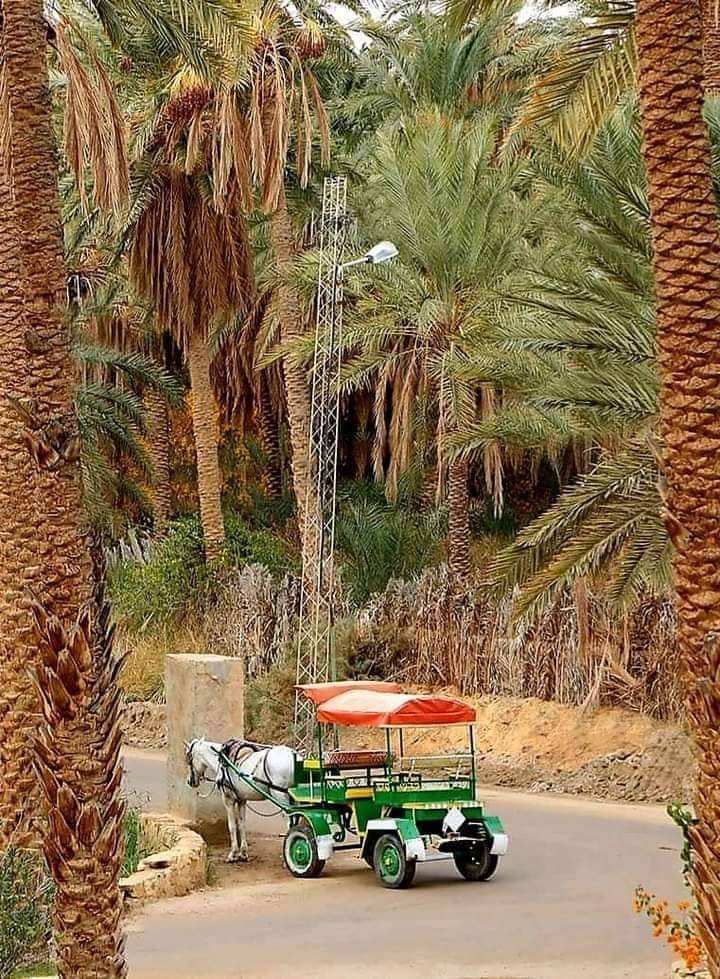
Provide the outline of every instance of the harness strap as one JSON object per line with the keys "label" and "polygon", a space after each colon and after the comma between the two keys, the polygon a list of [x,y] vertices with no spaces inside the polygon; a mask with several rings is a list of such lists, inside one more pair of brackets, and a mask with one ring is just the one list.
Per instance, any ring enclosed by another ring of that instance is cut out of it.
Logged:
{"label": "harness strap", "polygon": [[244,782],[256,791],[267,800],[284,809],[285,805],[263,790],[261,786],[265,785],[271,790],[283,793],[289,798],[289,792],[287,788],[276,785],[268,780],[255,779],[254,771],[252,777],[240,770],[232,761],[223,750],[223,748],[216,752],[221,763],[219,771],[218,786],[223,789],[229,788],[233,793],[238,801],[246,801],[240,800],[227,770],[229,768]]}

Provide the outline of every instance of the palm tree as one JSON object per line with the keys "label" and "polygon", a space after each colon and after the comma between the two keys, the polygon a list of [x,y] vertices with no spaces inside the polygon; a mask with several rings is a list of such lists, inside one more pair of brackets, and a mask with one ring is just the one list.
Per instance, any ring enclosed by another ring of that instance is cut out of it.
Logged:
{"label": "palm tree", "polygon": [[199,499],[206,555],[211,561],[220,555],[225,538],[221,502],[221,479],[217,452],[220,439],[219,412],[210,377],[211,355],[209,345],[214,327],[247,310],[252,278],[243,211],[237,194],[227,199],[223,210],[218,210],[205,192],[203,174],[188,175],[172,165],[158,170],[145,203],[131,231],[129,274],[137,292],[151,303],[160,326],[173,332],[187,358],[191,378],[193,427],[197,457]]}
{"label": "palm tree", "polygon": [[[529,191],[534,208],[545,217],[545,228],[525,267],[508,282],[508,304],[515,314],[506,316],[495,341],[494,370],[509,398],[493,418],[459,433],[454,445],[471,455],[498,441],[511,452],[544,452],[555,466],[571,448],[579,447],[587,464],[577,482],[565,489],[549,509],[520,532],[492,563],[488,575],[497,591],[505,595],[520,586],[515,610],[527,615],[541,612],[578,577],[600,575],[611,599],[621,608],[633,604],[647,588],[663,591],[669,586],[670,545],[662,520],[655,432],[660,401],[654,343],[655,314],[652,290],[650,231],[638,118],[633,103],[612,115],[601,131],[589,156],[582,162],[568,160],[551,147],[536,147],[531,164],[534,179]],[[481,351],[479,369],[487,377],[488,351]],[[472,377],[475,360],[471,356],[467,376]]]}
{"label": "palm tree", "polygon": [[[711,168],[711,148],[703,117],[703,12],[707,37],[710,6],[694,0],[679,5],[670,0],[612,0],[603,16],[588,23],[578,43],[569,47],[570,56],[541,85],[524,121],[557,118],[558,105],[571,107],[562,124],[574,145],[589,145],[587,133],[602,122],[628,81],[628,69],[637,64],[650,211],[661,380],[661,427],[664,479],[667,483],[665,522],[675,548],[674,567],[680,642],[683,658],[688,723],[697,747],[699,766],[697,806],[695,889],[699,909],[698,924],[713,979],[720,977],[720,804],[717,796],[720,768],[716,742],[720,716],[720,645],[714,637],[720,593],[713,576],[720,561],[720,535],[717,528],[720,489],[714,448],[720,415],[714,379],[720,368],[715,337],[720,315],[720,240]],[[492,0],[457,4],[461,17],[490,5]]]}
{"label": "palm tree", "polygon": [[[293,269],[300,249],[286,195],[287,166],[293,150],[297,182],[302,189],[308,185],[312,159],[314,134],[319,142],[321,164],[328,165],[330,150],[329,125],[318,76],[323,61],[338,64],[349,59],[351,48],[348,36],[323,4],[307,2],[295,5],[295,16],[275,0],[263,0],[259,17],[245,110],[250,144],[250,170],[259,190],[261,209],[269,215],[269,238],[277,274],[276,305],[280,344],[286,349],[307,331],[302,297],[293,280]],[[282,359],[292,458],[292,475],[302,535],[302,511],[308,502],[312,484],[308,472],[310,407],[307,370],[291,353]]]}
{"label": "palm tree", "polygon": [[[449,554],[451,566],[460,580],[469,572],[469,498],[466,460],[450,454],[452,437],[472,423],[478,411],[488,416],[494,409],[494,386],[481,380],[466,381],[463,372],[473,351],[481,350],[485,335],[499,314],[498,291],[507,275],[514,270],[524,247],[521,231],[527,213],[513,189],[514,172],[492,166],[498,130],[493,119],[466,122],[449,120],[428,110],[417,123],[406,122],[402,139],[385,132],[379,138],[368,181],[367,233],[396,241],[402,262],[374,277],[371,294],[359,299],[345,334],[346,349],[362,348],[346,367],[346,387],[375,385],[377,392],[376,424],[380,438],[376,454],[376,472],[382,471],[386,387],[393,384],[392,414],[387,435],[390,450],[389,487],[392,496],[400,473],[409,465],[422,405],[438,405],[425,420],[435,427],[434,441],[441,485],[447,478],[449,513]],[[488,489],[499,504],[502,492],[502,469],[495,445],[489,445],[483,459]]]}
{"label": "palm tree", "polygon": [[[14,555],[21,563],[14,567],[4,552],[2,590],[3,637],[8,648],[3,659],[3,727],[17,723],[17,731],[10,740],[11,766],[3,774],[3,813],[16,822],[17,801],[4,780],[20,769],[19,785],[27,784],[27,762],[33,757],[47,803],[48,819],[39,826],[47,861],[58,885],[54,914],[61,977],[123,977],[122,903],[118,889],[123,809],[120,792],[118,704],[108,614],[101,593],[93,588],[92,563],[82,508],[78,432],[73,405],[73,372],[63,314],[65,282],[46,54],[47,27],[41,0],[3,1],[1,38],[3,77],[1,104],[4,136],[0,169],[4,172],[3,221],[17,247],[8,272],[3,277],[2,308],[13,312],[0,336],[0,361],[26,380],[3,386],[4,441],[5,480],[19,491],[0,516],[2,540],[22,542]],[[43,713],[38,723],[28,712],[36,702],[27,689],[26,667],[34,669]],[[16,603],[15,613],[9,614],[7,601]],[[30,402],[29,378],[35,382]],[[30,608],[29,591],[37,597]]]}
{"label": "palm tree", "polygon": [[717,752],[717,732],[720,721],[720,644],[714,641],[720,594],[713,575],[720,564],[720,478],[713,440],[720,439],[720,397],[715,379],[720,371],[720,354],[716,340],[720,319],[720,238],[712,177],[710,140],[703,120],[702,15],[699,0],[678,5],[668,0],[638,0],[637,21],[640,99],[653,245],[661,389],[661,430],[664,472],[668,486],[666,523],[675,548],[674,570],[677,596],[680,646],[683,658],[687,696],[687,717],[697,748],[699,762],[697,804],[699,823],[695,831],[695,891],[699,909],[698,925],[713,979],[720,979],[720,758]]}

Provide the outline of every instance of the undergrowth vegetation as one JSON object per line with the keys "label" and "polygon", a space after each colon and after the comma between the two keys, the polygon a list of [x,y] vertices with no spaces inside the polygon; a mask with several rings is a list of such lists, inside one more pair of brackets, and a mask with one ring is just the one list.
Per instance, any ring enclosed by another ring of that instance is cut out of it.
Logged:
{"label": "undergrowth vegetation", "polygon": [[220,560],[211,564],[204,559],[200,521],[195,515],[174,520],[166,537],[153,545],[148,561],[117,560],[109,570],[109,586],[115,617],[119,625],[139,634],[171,625],[176,626],[189,618],[200,615],[211,601],[224,575],[233,568],[255,563],[262,564],[274,573],[282,573],[294,567],[294,558],[287,544],[269,531],[251,529],[236,513],[226,515],[226,547]]}
{"label": "undergrowth vegetation", "polygon": [[10,847],[0,853],[0,976],[4,979],[19,969],[47,960],[51,929],[50,912],[54,889],[40,854]]}

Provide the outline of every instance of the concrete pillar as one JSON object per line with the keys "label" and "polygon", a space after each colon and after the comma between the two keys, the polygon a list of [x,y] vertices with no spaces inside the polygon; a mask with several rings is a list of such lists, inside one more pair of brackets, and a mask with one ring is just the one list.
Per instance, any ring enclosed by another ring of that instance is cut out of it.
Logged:
{"label": "concrete pillar", "polygon": [[244,732],[244,672],[242,659],[214,655],[175,654],[166,656],[166,694],[168,749],[167,758],[168,799],[170,811],[186,819],[206,836],[227,835],[225,827],[225,810],[219,793],[215,792],[206,800],[199,797],[208,793],[210,785],[205,783],[199,790],[191,789],[186,783],[185,742],[197,736],[220,742],[232,737],[242,737]]}

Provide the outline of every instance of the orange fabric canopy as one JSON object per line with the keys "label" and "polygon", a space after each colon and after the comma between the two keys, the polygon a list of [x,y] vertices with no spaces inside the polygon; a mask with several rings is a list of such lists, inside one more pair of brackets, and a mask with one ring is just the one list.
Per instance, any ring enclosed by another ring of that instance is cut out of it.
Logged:
{"label": "orange fabric canopy", "polygon": [[299,685],[297,689],[301,690],[305,697],[310,700],[316,705],[322,704],[326,701],[340,694],[353,690],[360,690],[390,693],[399,693],[403,690],[400,685],[394,682],[353,680],[349,681],[329,682],[324,683]]}
{"label": "orange fabric canopy", "polygon": [[364,689],[352,688],[320,703],[317,710],[317,721],[349,726],[381,727],[468,724],[476,720],[476,711],[462,701],[432,695],[420,695]]}

